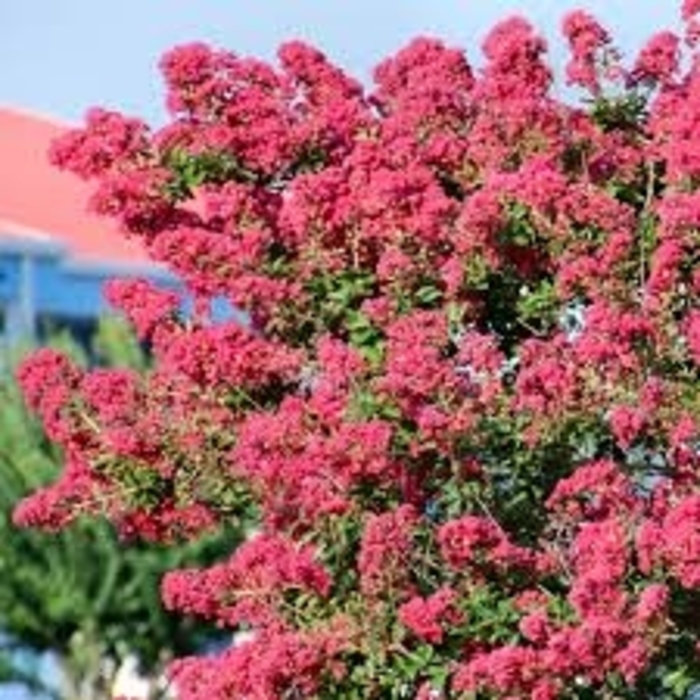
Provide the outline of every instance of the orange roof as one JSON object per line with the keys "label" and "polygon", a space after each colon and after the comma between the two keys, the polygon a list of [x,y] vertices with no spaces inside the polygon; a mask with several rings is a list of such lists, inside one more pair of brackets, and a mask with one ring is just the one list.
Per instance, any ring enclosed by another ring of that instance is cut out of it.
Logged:
{"label": "orange roof", "polygon": [[65,247],[70,258],[82,263],[108,263],[144,265],[150,261],[140,244],[134,240],[126,240],[114,223],[85,211],[92,186],[69,173],[61,172],[49,164],[47,154],[50,142],[69,127],[47,118],[0,106],[0,237],[57,244]]}

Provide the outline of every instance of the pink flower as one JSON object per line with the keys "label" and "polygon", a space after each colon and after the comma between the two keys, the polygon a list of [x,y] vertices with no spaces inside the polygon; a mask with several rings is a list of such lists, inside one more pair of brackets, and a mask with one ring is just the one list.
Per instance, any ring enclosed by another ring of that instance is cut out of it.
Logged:
{"label": "pink flower", "polygon": [[562,24],[562,30],[569,44],[572,53],[572,57],[566,68],[568,82],[585,88],[595,95],[600,91],[600,80],[598,58],[601,51],[610,44],[610,37],[607,31],[590,15],[583,11],[573,11],[566,15]]}
{"label": "pink flower", "polygon": [[106,284],[104,293],[109,303],[124,313],[135,328],[139,337],[143,340],[150,339],[159,327],[171,323],[180,306],[180,301],[178,295],[170,290],[158,289],[146,280],[129,279],[119,280],[114,279]]}
{"label": "pink flower", "polygon": [[444,627],[448,624],[454,624],[460,617],[454,607],[455,593],[452,589],[444,588],[426,598],[415,597],[400,606],[398,612],[400,621],[419,638],[432,644],[442,644],[445,632]]}
{"label": "pink flower", "polygon": [[679,67],[680,52],[679,51],[680,39],[671,32],[665,31],[654,35],[642,49],[634,65],[631,75],[633,82],[665,83],[673,77]]}
{"label": "pink flower", "polygon": [[700,2],[697,0],[683,0],[681,7],[681,15],[683,20],[687,22],[694,16],[700,12]]}
{"label": "pink flower", "polygon": [[417,521],[417,514],[411,506],[403,505],[396,510],[370,517],[365,526],[362,537],[358,559],[358,569],[360,574],[361,588],[366,595],[372,596],[391,591],[400,593],[407,583],[408,575],[408,563],[411,557],[413,532]]}
{"label": "pink flower", "polygon": [[635,612],[635,617],[641,624],[646,625],[651,621],[661,618],[666,613],[670,595],[668,586],[664,584],[651,584],[642,591],[637,604]]}
{"label": "pink flower", "polygon": [[623,449],[628,449],[640,434],[646,423],[644,413],[638,408],[623,405],[615,407],[611,410],[609,420],[612,431],[619,445]]}

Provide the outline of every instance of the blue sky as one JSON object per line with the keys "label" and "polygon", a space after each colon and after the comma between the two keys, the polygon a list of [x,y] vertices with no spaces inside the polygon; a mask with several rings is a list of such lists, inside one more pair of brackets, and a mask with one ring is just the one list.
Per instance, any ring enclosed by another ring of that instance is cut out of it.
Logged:
{"label": "blue sky", "polygon": [[125,0],[98,3],[93,0],[0,0],[0,104],[12,104],[72,121],[79,120],[87,107],[97,105],[120,109],[156,122],[162,120],[161,89],[156,67],[159,55],[174,44],[201,39],[242,53],[271,58],[280,42],[292,38],[304,38],[323,48],[329,56],[358,76],[366,79],[372,66],[418,34],[436,35],[466,49],[472,58],[477,57],[480,40],[495,20],[518,12],[530,17],[557,46],[557,26],[566,9],[585,6],[612,28],[625,52],[632,53],[654,29],[675,25],[679,2],[651,0],[503,0],[365,0],[330,2],[326,0]]}

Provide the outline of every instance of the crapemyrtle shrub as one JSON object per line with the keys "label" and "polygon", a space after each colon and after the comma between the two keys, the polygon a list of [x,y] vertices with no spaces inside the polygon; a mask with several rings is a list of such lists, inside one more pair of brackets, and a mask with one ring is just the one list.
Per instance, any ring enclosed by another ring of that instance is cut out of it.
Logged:
{"label": "crapemyrtle shrub", "polygon": [[[154,351],[153,369],[83,371],[52,350],[37,352],[18,372],[26,399],[68,456],[61,480],[17,506],[17,523],[58,529],[82,513],[105,513],[126,536],[167,541],[193,537],[247,513],[254,523],[249,540],[212,568],[169,572],[161,584],[164,604],[242,635],[219,655],[181,659],[171,666],[172,685],[181,700],[400,699],[497,699],[685,698],[699,681],[700,577],[700,60],[700,2],[684,1],[682,34],[658,32],[632,61],[624,62],[609,32],[584,11],[571,12],[562,22],[571,57],[562,72],[583,99],[565,101],[555,90],[545,42],[525,19],[514,17],[496,25],[483,42],[484,61],[474,69],[464,52],[421,37],[378,66],[368,90],[305,43],[283,44],[274,65],[197,43],[176,47],[161,60],[171,121],[160,130],[112,111],[90,110],[84,127],[61,136],[50,153],[54,164],[94,183],[90,209],[111,218],[180,276],[197,302],[186,317],[173,293],[142,282],[114,281],[106,294]],[[222,296],[248,316],[245,323],[213,319],[210,304]]]}

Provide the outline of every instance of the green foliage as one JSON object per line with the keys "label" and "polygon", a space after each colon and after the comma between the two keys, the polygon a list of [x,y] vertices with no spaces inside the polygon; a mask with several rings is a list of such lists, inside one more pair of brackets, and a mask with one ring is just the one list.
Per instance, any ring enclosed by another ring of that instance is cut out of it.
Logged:
{"label": "green foliage", "polygon": [[647,97],[642,93],[635,91],[630,91],[619,95],[609,96],[601,96],[592,102],[591,109],[591,115],[594,121],[606,131],[621,130],[631,130],[638,129],[643,120],[647,105]]}
{"label": "green foliage", "polygon": [[241,182],[256,182],[257,174],[243,167],[234,156],[208,151],[195,155],[189,154],[181,150],[172,150],[166,154],[164,165],[170,169],[171,177],[166,185],[164,194],[174,201],[181,201],[189,198],[196,187],[206,183],[221,183],[231,179]]}

